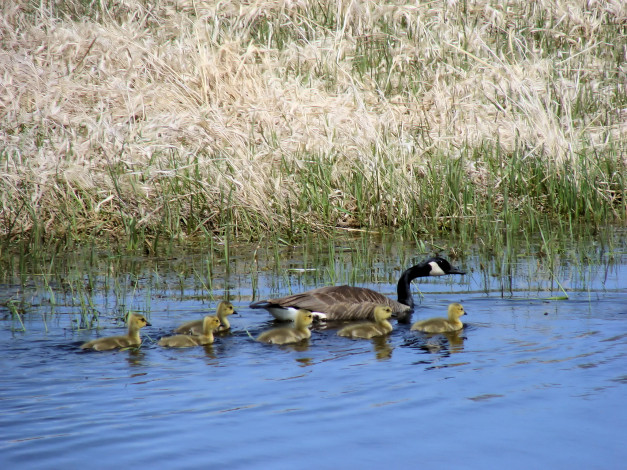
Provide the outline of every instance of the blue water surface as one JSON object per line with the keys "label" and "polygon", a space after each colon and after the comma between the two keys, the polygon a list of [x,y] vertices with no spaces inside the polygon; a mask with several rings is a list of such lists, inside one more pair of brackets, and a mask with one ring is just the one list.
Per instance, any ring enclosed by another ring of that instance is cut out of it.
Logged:
{"label": "blue water surface", "polygon": [[[412,320],[445,315],[448,302],[462,302],[468,313],[465,330],[458,336],[424,335],[394,322],[395,330],[383,340],[352,340],[336,336],[337,329],[316,325],[308,344],[295,347],[260,344],[250,338],[275,325],[266,312],[247,308],[251,300],[346,281],[395,296],[395,280],[408,261],[417,262],[427,255],[406,261],[393,252],[373,265],[372,273],[360,282],[348,260],[334,253],[341,268],[317,268],[311,259],[285,258],[282,270],[260,268],[252,262],[231,266],[228,276],[216,269],[210,286],[196,274],[176,272],[168,262],[132,273],[125,288],[115,284],[125,272],[111,278],[96,270],[89,298],[98,314],[97,329],[80,329],[81,296],[60,285],[45,289],[34,275],[31,283],[1,285],[0,358],[0,463],[3,468],[57,469],[126,467],[191,469],[205,467],[248,468],[484,468],[624,469],[627,453],[623,435],[627,417],[624,404],[627,388],[627,264],[623,255],[603,255],[589,262],[547,267],[545,260],[526,255],[507,265],[474,254],[455,261],[469,273],[413,283],[418,306]],[[212,346],[175,350],[160,348],[155,341],[179,324],[209,312],[227,294],[240,314],[231,318],[232,334],[218,337]],[[137,308],[148,316],[153,326],[143,329],[144,344],[138,351],[86,352],[78,348],[84,340],[125,331],[117,312]],[[11,301],[29,302],[19,322],[7,305]]]}

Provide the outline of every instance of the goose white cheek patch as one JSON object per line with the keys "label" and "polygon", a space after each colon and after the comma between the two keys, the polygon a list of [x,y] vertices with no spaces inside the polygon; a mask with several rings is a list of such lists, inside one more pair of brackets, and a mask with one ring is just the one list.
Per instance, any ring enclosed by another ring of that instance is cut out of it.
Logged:
{"label": "goose white cheek patch", "polygon": [[429,276],[441,276],[446,274],[435,261],[433,261],[428,264],[431,266],[431,270],[429,274]]}

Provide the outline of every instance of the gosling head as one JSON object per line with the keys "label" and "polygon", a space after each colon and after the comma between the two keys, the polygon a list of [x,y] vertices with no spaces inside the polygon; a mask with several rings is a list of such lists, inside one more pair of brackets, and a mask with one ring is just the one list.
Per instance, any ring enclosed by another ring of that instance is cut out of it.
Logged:
{"label": "gosling head", "polygon": [[313,315],[311,311],[304,309],[299,309],[296,314],[296,327],[299,328],[309,327],[313,321]]}
{"label": "gosling head", "polygon": [[234,310],[234,306],[230,302],[226,301],[222,301],[218,306],[217,311],[218,314],[224,316],[235,314],[238,313]]}
{"label": "gosling head", "polygon": [[152,326],[143,315],[132,313],[128,315],[128,324],[129,326],[137,329],[142,328],[146,326]]}
{"label": "gosling head", "polygon": [[449,318],[454,319],[458,319],[462,316],[466,314],[466,313],[463,307],[460,303],[451,303],[448,308],[448,310]]}
{"label": "gosling head", "polygon": [[203,334],[207,335],[208,334],[214,330],[219,327],[221,322],[217,316],[205,316],[203,319]]}
{"label": "gosling head", "polygon": [[380,322],[381,322],[390,318],[392,314],[392,309],[388,306],[378,305],[380,306],[375,307],[374,311],[374,315],[375,321]]}

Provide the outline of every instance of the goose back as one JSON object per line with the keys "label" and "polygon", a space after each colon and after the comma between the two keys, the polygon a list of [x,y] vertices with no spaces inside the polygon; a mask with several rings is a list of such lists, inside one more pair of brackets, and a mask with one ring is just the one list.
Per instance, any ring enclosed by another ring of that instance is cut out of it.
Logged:
{"label": "goose back", "polygon": [[394,314],[409,312],[410,307],[400,303],[370,289],[343,285],[341,286],[326,286],[305,292],[259,302],[252,303],[250,308],[270,308],[274,307],[285,308],[301,308],[323,314],[322,317],[327,320],[353,320],[374,319],[374,306],[379,305],[389,306]]}

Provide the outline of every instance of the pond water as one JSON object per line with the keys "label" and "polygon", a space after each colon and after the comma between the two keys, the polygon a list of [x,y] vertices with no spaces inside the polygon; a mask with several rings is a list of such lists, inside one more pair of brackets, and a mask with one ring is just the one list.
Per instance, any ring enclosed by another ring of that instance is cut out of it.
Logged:
{"label": "pond water", "polygon": [[[624,402],[627,390],[627,265],[624,245],[609,251],[590,245],[583,257],[566,253],[554,259],[522,253],[509,261],[472,252],[453,261],[468,274],[414,281],[415,320],[444,315],[449,302],[461,302],[468,313],[465,330],[457,336],[426,336],[397,323],[389,337],[378,341],[341,339],[333,328],[315,326],[308,345],[278,347],[255,342],[250,338],[275,325],[266,312],[247,308],[251,300],[297,292],[327,284],[348,283],[371,288],[395,298],[395,284],[401,270],[430,256],[397,243],[358,245],[336,243],[315,252],[287,247],[262,252],[240,248],[228,265],[207,254],[194,253],[168,258],[115,257],[101,253],[77,254],[66,261],[39,260],[17,266],[0,287],[0,406],[0,463],[3,468],[62,468],[126,466],[188,468],[223,465],[229,468],[362,468],[435,466],[439,468],[622,468],[627,457],[623,434],[627,420]],[[155,341],[184,321],[201,317],[227,294],[240,314],[231,318],[232,334],[219,337],[212,346],[177,350],[161,349]],[[144,343],[138,351],[86,352],[78,349],[83,340],[124,332],[120,316],[129,309],[142,311],[153,324],[143,330]],[[96,329],[81,328],[98,316]]]}

